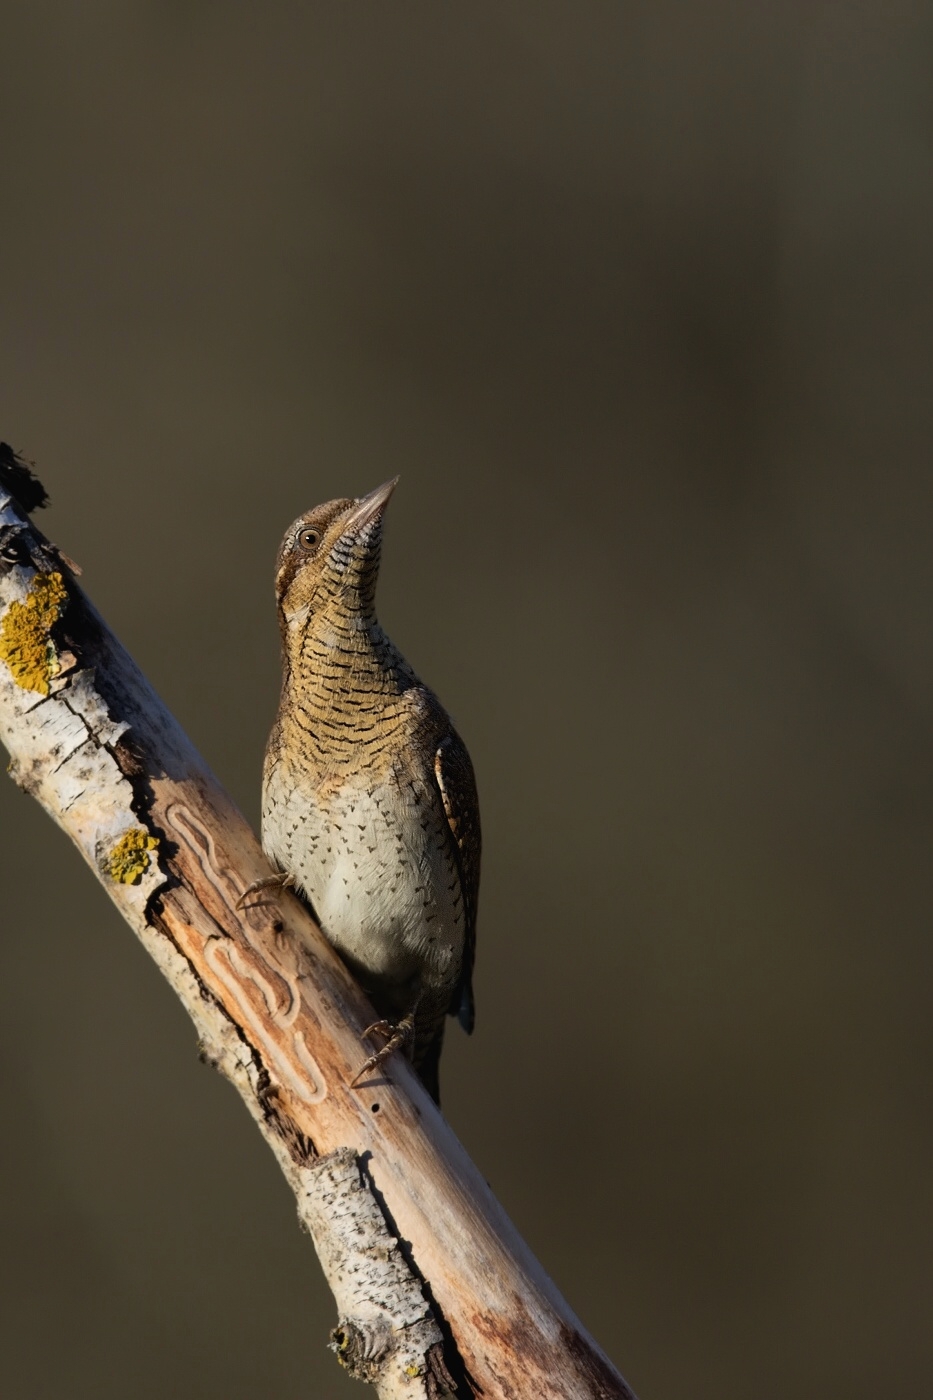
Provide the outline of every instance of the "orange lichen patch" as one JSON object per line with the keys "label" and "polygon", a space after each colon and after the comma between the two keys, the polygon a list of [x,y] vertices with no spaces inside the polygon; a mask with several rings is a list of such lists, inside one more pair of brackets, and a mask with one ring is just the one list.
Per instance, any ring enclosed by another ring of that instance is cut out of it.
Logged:
{"label": "orange lichen patch", "polygon": [[24,689],[48,695],[51,681],[59,670],[58,656],[50,635],[52,627],[63,611],[68,596],[61,573],[55,572],[48,574],[39,573],[34,578],[25,601],[12,603],[0,622],[0,659],[6,662],[16,683]]}
{"label": "orange lichen patch", "polygon": [[111,878],[117,882],[136,885],[148,869],[150,864],[150,852],[159,846],[159,840],[142,828],[131,828],[119,839],[111,851],[106,862],[106,869]]}

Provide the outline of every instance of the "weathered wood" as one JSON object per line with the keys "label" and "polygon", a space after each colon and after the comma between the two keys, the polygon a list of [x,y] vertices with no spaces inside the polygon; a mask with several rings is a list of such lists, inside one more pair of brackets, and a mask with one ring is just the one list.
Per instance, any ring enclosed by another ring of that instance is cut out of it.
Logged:
{"label": "weathered wood", "polygon": [[631,1397],[630,1390],[582,1327],[524,1244],[450,1129],[400,1055],[356,1089],[348,1088],[363,1058],[361,1030],[374,1017],[363,995],[300,903],[291,894],[238,912],[237,898],[270,870],[250,827],[78,587],[71,564],[32,527],[0,479],[0,736],[11,754],[10,773],[68,833],[185,1004],[198,1030],[202,1052],[235,1084],[296,1193],[301,1218],[314,1238],[341,1313],[335,1335],[337,1354],[384,1397],[445,1394],[452,1372],[462,1397],[472,1388],[486,1397],[539,1397],[543,1400]]}

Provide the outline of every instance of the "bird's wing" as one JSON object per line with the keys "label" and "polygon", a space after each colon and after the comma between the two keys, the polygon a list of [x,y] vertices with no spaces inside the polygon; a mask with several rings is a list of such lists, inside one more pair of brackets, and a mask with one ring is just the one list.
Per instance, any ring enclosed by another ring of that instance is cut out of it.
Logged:
{"label": "bird's wing", "polygon": [[457,734],[451,729],[440,743],[435,753],[434,773],[453,841],[459,871],[465,918],[465,936],[461,976],[450,1005],[450,1014],[457,1016],[463,1028],[468,1034],[472,1032],[475,1018],[472,985],[472,974],[475,954],[477,906],[480,870],[481,838],[478,800],[472,763],[465,746]]}

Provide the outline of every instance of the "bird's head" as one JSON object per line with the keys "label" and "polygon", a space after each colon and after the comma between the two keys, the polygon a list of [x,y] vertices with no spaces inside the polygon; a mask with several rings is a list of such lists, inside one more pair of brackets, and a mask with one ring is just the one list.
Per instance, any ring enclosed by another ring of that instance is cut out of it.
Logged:
{"label": "bird's head", "polygon": [[339,499],[319,505],[293,522],[282,541],[277,559],[275,587],[281,625],[285,637],[304,631],[311,618],[335,608],[343,613],[368,618],[372,616],[379,565],[384,512],[398,480],[397,476],[359,499]]}

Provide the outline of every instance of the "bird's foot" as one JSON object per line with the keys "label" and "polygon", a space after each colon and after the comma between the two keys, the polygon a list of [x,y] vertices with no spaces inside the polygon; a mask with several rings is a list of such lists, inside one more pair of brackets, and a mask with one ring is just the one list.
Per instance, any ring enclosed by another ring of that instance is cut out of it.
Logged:
{"label": "bird's foot", "polygon": [[[265,891],[275,890],[278,894],[286,889],[295,887],[295,879],[291,874],[279,873],[271,876],[264,877],[251,883],[236,902],[235,909],[240,910],[245,909],[250,896]],[[260,907],[273,902],[273,900],[259,900],[249,904],[250,908]]]}
{"label": "bird's foot", "polygon": [[364,1039],[376,1033],[385,1037],[385,1042],[381,1048],[368,1058],[349,1084],[353,1089],[364,1076],[384,1062],[393,1052],[407,1044],[414,1037],[415,1017],[413,1010],[396,1023],[382,1019],[367,1027],[363,1034]]}

